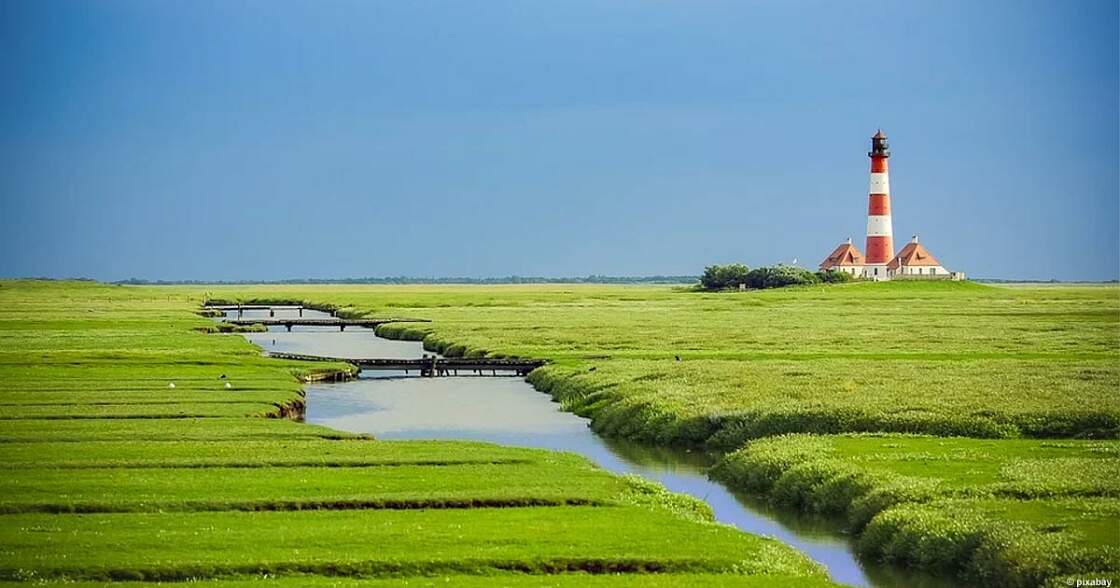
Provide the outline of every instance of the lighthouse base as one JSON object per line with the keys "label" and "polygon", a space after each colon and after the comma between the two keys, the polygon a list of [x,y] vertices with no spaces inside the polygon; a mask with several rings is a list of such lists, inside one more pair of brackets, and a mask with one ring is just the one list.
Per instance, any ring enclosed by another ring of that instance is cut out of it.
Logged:
{"label": "lighthouse base", "polygon": [[892,279],[886,264],[876,264],[874,265],[865,265],[863,268],[863,272],[862,277],[867,280],[883,281]]}

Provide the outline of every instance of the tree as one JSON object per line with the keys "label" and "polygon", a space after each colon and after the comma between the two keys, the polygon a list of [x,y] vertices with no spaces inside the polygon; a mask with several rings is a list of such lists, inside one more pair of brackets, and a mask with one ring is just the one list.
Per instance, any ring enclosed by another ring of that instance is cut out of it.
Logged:
{"label": "tree", "polygon": [[747,283],[747,277],[751,270],[745,265],[738,263],[725,265],[715,265],[707,266],[701,278],[701,285],[704,289],[711,290],[717,290],[731,288],[736,288],[741,284]]}

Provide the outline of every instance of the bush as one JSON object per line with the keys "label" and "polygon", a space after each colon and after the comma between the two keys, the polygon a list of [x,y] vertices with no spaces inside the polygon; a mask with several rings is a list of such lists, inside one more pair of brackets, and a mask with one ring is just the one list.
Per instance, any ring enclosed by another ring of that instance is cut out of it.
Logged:
{"label": "bush", "polygon": [[808,285],[820,283],[821,279],[814,273],[799,267],[789,266],[775,266],[758,268],[749,272],[746,278],[747,287],[753,289],[775,288],[796,285]]}
{"label": "bush", "polygon": [[735,264],[707,266],[701,278],[701,287],[706,290],[720,290],[737,288],[742,284],[751,289],[761,289],[776,288],[794,285],[809,285],[823,283],[839,283],[853,281],[854,277],[849,274],[837,271],[813,272],[799,267],[782,265],[770,267],[763,267],[751,270],[746,265],[735,263]]}
{"label": "bush", "polygon": [[741,284],[747,283],[747,278],[751,270],[746,265],[735,263],[726,265],[713,265],[706,267],[701,279],[701,285],[704,289],[711,290],[718,290],[732,288],[736,288]]}
{"label": "bush", "polygon": [[852,274],[835,270],[828,270],[824,271],[820,271],[816,274],[820,282],[825,283],[844,283],[853,281],[856,279]]}

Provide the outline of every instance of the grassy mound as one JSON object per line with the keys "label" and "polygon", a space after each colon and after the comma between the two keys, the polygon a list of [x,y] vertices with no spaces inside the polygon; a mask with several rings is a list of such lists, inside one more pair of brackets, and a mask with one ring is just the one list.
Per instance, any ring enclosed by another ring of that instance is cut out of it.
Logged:
{"label": "grassy mound", "polygon": [[1089,570],[1120,571],[1120,548],[1116,531],[1120,513],[1120,441],[1093,441],[993,440],[894,435],[831,436],[792,435],[755,441],[724,458],[713,474],[740,489],[767,495],[773,502],[805,510],[847,516],[855,532],[861,532],[860,550],[870,557],[904,565],[954,573],[972,581],[992,582],[999,585],[1036,586],[1051,577]]}
{"label": "grassy mound", "polygon": [[1028,588],[1087,571],[1115,575],[1120,574],[1120,546],[1117,542],[1117,522],[1120,518],[1120,502],[1114,499],[1056,499],[1014,500],[994,498],[943,500],[927,503],[898,505],[875,517],[864,531],[859,543],[861,551],[871,557],[919,568],[951,571],[963,578],[981,584]]}
{"label": "grassy mound", "polygon": [[[1000,360],[996,362],[966,361],[945,362],[908,359],[890,360],[890,368],[904,374],[924,374],[919,378],[883,377],[883,360],[866,359],[654,361],[625,359],[601,362],[594,371],[566,366],[547,366],[531,373],[530,381],[579,414],[592,417],[597,431],[651,442],[701,444],[732,449],[751,439],[787,433],[899,432],[982,437],[1082,437],[1115,438],[1120,430],[1120,406],[1115,401],[1115,386],[1120,377],[1120,362],[1101,360],[1066,366],[1044,361]],[[1039,390],[1025,397],[1023,389]]]}

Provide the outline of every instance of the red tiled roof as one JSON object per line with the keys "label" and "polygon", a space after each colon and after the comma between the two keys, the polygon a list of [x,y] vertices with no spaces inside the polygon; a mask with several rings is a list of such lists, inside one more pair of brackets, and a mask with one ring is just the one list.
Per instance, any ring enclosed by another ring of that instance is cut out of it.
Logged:
{"label": "red tiled roof", "polygon": [[941,265],[924,246],[916,242],[909,243],[888,263],[887,268],[893,270],[903,266],[939,266]]}
{"label": "red tiled roof", "polygon": [[820,269],[825,270],[833,267],[846,266],[862,266],[864,263],[864,256],[857,248],[850,243],[844,243],[837,247],[820,265]]}

